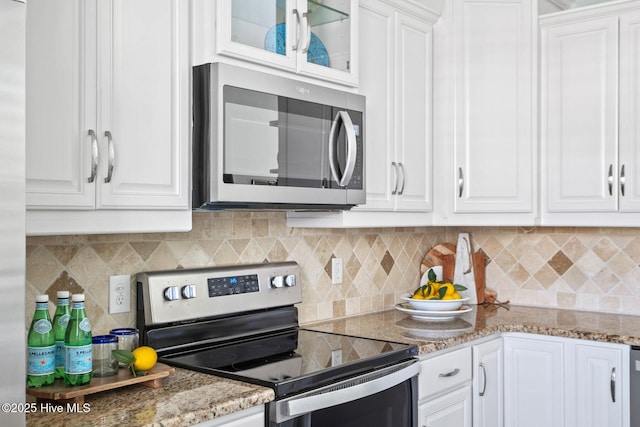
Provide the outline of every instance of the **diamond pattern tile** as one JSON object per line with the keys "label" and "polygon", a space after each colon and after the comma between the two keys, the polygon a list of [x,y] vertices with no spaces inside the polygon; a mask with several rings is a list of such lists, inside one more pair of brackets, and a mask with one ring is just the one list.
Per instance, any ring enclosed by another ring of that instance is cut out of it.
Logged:
{"label": "diamond pattern tile", "polygon": [[[285,214],[276,212],[218,212],[194,214],[194,226],[191,232],[76,236],[27,237],[26,314],[31,316],[34,295],[45,291],[53,298],[57,289],[68,289],[74,292],[84,291],[87,296],[95,332],[104,333],[113,326],[135,326],[135,311],[112,316],[108,314],[108,276],[116,274],[134,274],[140,271],[293,260],[300,264],[303,301],[299,306],[300,321],[304,323],[393,308],[401,294],[413,289],[418,284],[420,260],[431,247],[441,242],[456,242],[459,231],[471,233],[473,250],[485,256],[487,286],[499,292],[499,298],[513,303],[640,314],[640,237],[635,229],[503,227],[403,227],[384,229],[295,229],[287,227]],[[331,257],[341,257],[344,263],[343,284],[330,285]],[[325,357],[317,363],[328,363]]]}

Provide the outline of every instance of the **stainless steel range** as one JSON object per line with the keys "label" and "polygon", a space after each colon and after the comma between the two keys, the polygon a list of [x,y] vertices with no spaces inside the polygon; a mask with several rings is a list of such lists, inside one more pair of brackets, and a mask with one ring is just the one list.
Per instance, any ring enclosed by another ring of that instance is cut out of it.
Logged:
{"label": "stainless steel range", "polygon": [[417,346],[314,331],[299,327],[296,304],[302,301],[301,281],[298,265],[293,262],[217,267],[199,269],[150,272],[138,274],[138,325],[143,343],[156,349],[163,363],[269,387],[275,391],[276,400],[266,406],[266,426],[323,426],[340,427],[369,425],[395,427],[417,426],[417,377],[419,370]]}

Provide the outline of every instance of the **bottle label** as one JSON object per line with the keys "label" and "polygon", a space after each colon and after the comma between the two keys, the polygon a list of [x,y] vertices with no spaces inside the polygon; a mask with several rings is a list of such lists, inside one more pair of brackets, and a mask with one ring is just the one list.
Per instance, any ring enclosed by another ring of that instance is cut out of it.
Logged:
{"label": "bottle label", "polygon": [[72,310],[75,309],[84,309],[84,302],[73,302],[72,305]]}
{"label": "bottle label", "polygon": [[82,346],[65,346],[65,374],[77,374],[90,373],[92,370],[92,344]]}
{"label": "bottle label", "polygon": [[27,347],[27,375],[48,375],[53,373],[55,369],[55,345],[51,346],[43,347]]}
{"label": "bottle label", "polygon": [[36,302],[35,309],[38,310],[48,310],[48,302]]}
{"label": "bottle label", "polygon": [[82,331],[89,332],[91,332],[91,326],[89,321],[86,317],[80,322],[79,327]]}
{"label": "bottle label", "polygon": [[63,299],[59,299],[57,302],[57,306],[68,306],[69,304],[69,299],[65,299],[67,298]]}
{"label": "bottle label", "polygon": [[61,341],[56,341],[55,344],[55,366],[58,367],[64,367],[65,363],[65,349],[64,342],[63,340]]}
{"label": "bottle label", "polygon": [[62,327],[63,328],[67,328],[70,317],[70,315],[69,314],[65,314],[58,318],[58,325]]}
{"label": "bottle label", "polygon": [[34,331],[40,334],[47,334],[52,328],[51,322],[49,320],[45,319],[39,319],[34,323],[33,328]]}

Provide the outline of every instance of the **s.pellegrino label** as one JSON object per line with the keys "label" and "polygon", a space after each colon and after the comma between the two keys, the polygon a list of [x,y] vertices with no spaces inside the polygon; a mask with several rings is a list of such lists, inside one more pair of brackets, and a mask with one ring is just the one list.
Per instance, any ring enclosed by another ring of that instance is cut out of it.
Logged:
{"label": "s.pellegrino label", "polygon": [[92,344],[81,346],[65,346],[66,353],[65,374],[81,374],[90,373],[92,370]]}

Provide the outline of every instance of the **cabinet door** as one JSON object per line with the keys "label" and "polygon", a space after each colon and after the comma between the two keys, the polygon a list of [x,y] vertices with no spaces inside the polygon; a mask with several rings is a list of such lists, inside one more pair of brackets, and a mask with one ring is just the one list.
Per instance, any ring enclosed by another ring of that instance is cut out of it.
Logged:
{"label": "cabinet door", "polygon": [[543,164],[546,164],[543,188],[543,203],[547,212],[601,212],[617,210],[617,162],[616,155],[618,71],[618,17],[612,16],[547,27],[542,29],[542,119],[541,126],[543,150]]}
{"label": "cabinet door", "polygon": [[625,212],[640,212],[640,99],[638,95],[640,91],[640,13],[628,13],[620,16],[620,88],[619,94],[620,98],[619,149],[620,198],[619,203],[619,210]]}
{"label": "cabinet door", "polygon": [[564,383],[564,354],[562,342],[526,338],[504,337],[505,364],[504,369],[505,384],[504,389],[504,425],[511,427],[559,427],[564,425],[564,416],[565,412],[564,403],[565,390]]}
{"label": "cabinet door", "polygon": [[395,196],[391,194],[396,178],[396,172],[392,165],[393,160],[394,120],[394,49],[394,9],[377,0],[366,0],[361,2],[359,11],[360,31],[360,61],[362,65],[359,78],[360,86],[360,93],[366,97],[366,184],[367,204],[356,209],[393,211]]}
{"label": "cabinet door", "polygon": [[531,0],[456,0],[453,7],[454,49],[453,57],[454,83],[454,127],[454,213],[469,212],[531,212],[533,208],[533,179],[535,128],[534,123],[534,61],[537,20],[537,13]]}
{"label": "cabinet door", "polygon": [[574,350],[574,358],[569,363],[569,368],[575,369],[575,387],[568,395],[569,399],[574,399],[575,409],[575,426],[584,427],[599,427],[603,426],[612,427],[623,426],[623,402],[626,398],[623,394],[623,384],[625,380],[622,348],[609,348],[586,344],[576,344]]}
{"label": "cabinet door", "polygon": [[396,156],[399,172],[399,185],[395,210],[410,211],[429,211],[433,208],[432,195],[432,80],[433,34],[432,25],[398,13],[396,29],[396,79],[395,83],[396,105],[395,119],[396,129]]}
{"label": "cabinet door", "polygon": [[503,427],[503,350],[502,339],[496,339],[491,341],[473,346],[473,425],[476,427]]}
{"label": "cabinet door", "polygon": [[298,69],[300,73],[333,81],[354,85],[358,84],[358,52],[357,48],[358,20],[358,0],[298,0],[297,8],[302,15],[302,46],[297,50],[298,60]]}
{"label": "cabinet door", "polygon": [[188,2],[176,0],[115,0],[111,2],[100,2],[98,13],[99,126],[100,164],[98,208],[186,208],[190,205],[188,188],[190,120],[189,93],[189,32]]}
{"label": "cabinet door", "polygon": [[301,43],[302,17],[296,6],[296,0],[218,0],[216,14],[217,27],[216,38],[217,53],[256,62],[260,62],[295,71],[297,59],[296,51]]}
{"label": "cabinet door", "polygon": [[466,386],[448,393],[440,397],[428,401],[419,405],[419,416],[420,426],[429,427],[469,427],[472,425],[471,408],[471,386]]}
{"label": "cabinet door", "polygon": [[96,80],[95,1],[76,0],[61,2],[53,2],[46,0],[30,0],[27,13],[26,62],[26,204],[28,209],[46,208],[71,209],[93,209],[95,204],[95,177],[89,182],[92,172],[92,149],[97,150],[97,141],[89,135],[89,130],[96,132]]}

